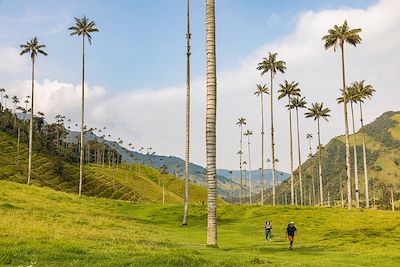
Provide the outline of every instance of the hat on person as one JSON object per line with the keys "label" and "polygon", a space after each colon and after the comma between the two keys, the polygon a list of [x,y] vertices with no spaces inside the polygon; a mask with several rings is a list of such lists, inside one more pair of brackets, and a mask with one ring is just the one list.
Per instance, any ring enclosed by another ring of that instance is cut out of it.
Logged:
{"label": "hat on person", "polygon": [[294,224],[293,220],[292,222],[291,220],[290,224]]}

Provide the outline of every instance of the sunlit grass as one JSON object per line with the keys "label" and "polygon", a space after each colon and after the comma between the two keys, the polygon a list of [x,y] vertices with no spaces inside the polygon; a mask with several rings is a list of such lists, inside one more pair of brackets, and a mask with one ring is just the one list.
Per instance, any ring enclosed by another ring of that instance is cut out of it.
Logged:
{"label": "sunlit grass", "polygon": [[[246,266],[255,265],[264,266],[268,264],[283,266],[395,266],[400,260],[400,253],[398,246],[400,239],[400,213],[387,211],[349,211],[337,208],[287,207],[220,205],[218,213],[219,235],[219,249],[206,247],[206,205],[191,205],[189,225],[185,227],[181,226],[183,206],[179,205],[137,204],[124,201],[85,197],[80,198],[75,195],[0,180],[0,265],[17,265],[26,266],[37,261],[36,266]],[[294,220],[299,231],[295,241],[295,250],[290,252],[283,233],[289,220]],[[274,237],[272,243],[266,243],[264,239],[263,224],[267,218],[272,221]]]}

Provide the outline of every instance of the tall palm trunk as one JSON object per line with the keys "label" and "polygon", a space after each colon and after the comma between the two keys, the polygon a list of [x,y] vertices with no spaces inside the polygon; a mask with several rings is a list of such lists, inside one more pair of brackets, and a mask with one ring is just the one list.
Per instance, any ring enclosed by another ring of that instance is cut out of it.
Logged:
{"label": "tall palm trunk", "polygon": [[248,152],[249,168],[249,203],[252,204],[252,176],[251,172],[252,172],[251,162],[251,158],[250,141],[250,135],[247,135],[248,141]]}
{"label": "tall palm trunk", "polygon": [[19,159],[20,143],[20,126],[18,122],[18,126],[17,141],[17,156],[16,160],[18,166],[19,163]]}
{"label": "tall palm trunk", "polygon": [[353,146],[354,162],[354,166],[355,182],[355,192],[356,204],[356,208],[359,208],[359,190],[358,171],[357,154],[356,135],[355,127],[354,116],[353,104],[354,103],[350,102],[351,112],[352,119],[353,137],[353,141],[354,145]]}
{"label": "tall palm trunk", "polygon": [[321,160],[322,162],[321,151],[322,153],[320,138],[320,121],[318,117],[317,121],[318,127],[318,148],[319,166],[319,177],[320,191],[319,189],[320,195],[320,205],[323,205],[323,188],[322,175],[322,171]]}
{"label": "tall palm trunk", "polygon": [[190,17],[189,0],[187,0],[187,32],[186,36],[187,42],[187,54],[186,52],[187,58],[186,63],[187,67],[186,74],[186,123],[185,128],[186,126],[185,154],[185,185],[184,208],[184,212],[183,225],[187,225],[188,221],[188,216],[189,194],[189,182],[188,184],[189,176],[189,165],[190,133],[190,54],[191,56],[190,49]]}
{"label": "tall palm trunk", "polygon": [[208,191],[208,217],[207,240],[207,245],[212,246],[217,246],[217,205],[216,201],[217,195],[216,164],[216,115],[217,101],[216,56],[215,27],[215,5],[214,0],[206,0],[206,47],[207,69],[207,98],[206,121],[206,149],[207,169]]}
{"label": "tall palm trunk", "polygon": [[29,134],[29,147],[28,166],[28,179],[27,183],[30,184],[31,180],[32,164],[32,153],[33,133],[33,122],[34,102],[34,64],[35,60],[33,56],[32,58],[32,79],[31,84],[32,82],[31,93],[31,110],[30,115]]}
{"label": "tall palm trunk", "polygon": [[273,73],[271,70],[271,78],[270,83],[271,81],[270,100],[270,105],[271,133],[271,141],[272,161],[272,201],[274,206],[276,205],[275,188],[276,181],[275,166],[275,153],[274,146],[275,148],[274,139],[274,133],[273,114]]}
{"label": "tall palm trunk", "polygon": [[[343,100],[344,106],[344,113],[345,131],[345,135],[346,157],[346,162],[347,184],[347,191],[348,205],[348,209],[351,210],[352,208],[351,186],[351,180],[350,159],[350,155],[349,136],[349,132],[348,125],[347,98],[345,92],[344,94],[343,94],[344,102]],[[342,71],[342,78],[343,92],[346,90],[345,75],[344,52],[344,46],[345,45],[341,44],[341,49]]]}
{"label": "tall palm trunk", "polygon": [[300,204],[303,205],[304,205],[303,187],[302,182],[302,170],[301,151],[300,139],[299,126],[299,122],[298,109],[296,106],[296,118],[297,134],[297,138],[298,156],[298,162],[299,166],[298,168],[299,178],[300,196]]}
{"label": "tall palm trunk", "polygon": [[[289,127],[290,145],[290,166],[291,184],[291,205],[293,205],[295,204],[294,191],[294,183],[293,164],[293,148],[292,125],[292,121],[291,110],[292,109],[288,108],[289,114]],[[288,106],[290,106],[290,95],[288,95]]]}
{"label": "tall palm trunk", "polygon": [[363,157],[364,172],[365,184],[365,196],[366,206],[367,210],[370,206],[369,203],[369,183],[368,178],[367,159],[366,151],[365,138],[365,134],[363,120],[362,104],[361,100],[359,104],[360,109],[360,113],[361,129],[362,137]]}
{"label": "tall palm trunk", "polygon": [[261,177],[260,181],[261,187],[261,205],[264,205],[264,117],[263,98],[263,93],[260,94],[261,98],[260,97],[261,105]]}
{"label": "tall palm trunk", "polygon": [[242,146],[242,139],[243,135],[242,128],[242,123],[240,126],[240,151],[239,155],[240,159],[240,191],[240,197],[239,204],[242,204],[243,194],[243,181],[242,164]]}
{"label": "tall palm trunk", "polygon": [[395,211],[394,200],[393,185],[390,190],[391,194],[391,207],[392,211]]}
{"label": "tall palm trunk", "polygon": [[80,147],[80,170],[79,191],[79,196],[81,196],[82,189],[83,175],[84,154],[84,72],[84,63],[85,63],[84,59],[85,59],[84,55],[85,49],[84,51],[85,45],[85,39],[83,34],[82,39],[82,89],[81,110],[81,131],[80,140],[81,138]]}

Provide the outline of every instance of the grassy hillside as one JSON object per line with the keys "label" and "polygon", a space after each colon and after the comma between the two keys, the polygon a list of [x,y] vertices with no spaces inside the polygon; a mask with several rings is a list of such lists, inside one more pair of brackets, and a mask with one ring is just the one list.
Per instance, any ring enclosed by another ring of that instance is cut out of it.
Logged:
{"label": "grassy hillside", "polygon": [[[398,248],[400,232],[400,213],[385,211],[349,211],[337,208],[248,206],[220,205],[218,213],[219,233],[219,249],[208,248],[204,245],[206,240],[206,207],[201,205],[191,205],[189,226],[181,227],[181,205],[134,204],[130,202],[100,198],[82,197],[39,187],[5,181],[0,181],[0,265],[23,266],[210,266],[385,266],[396,266],[400,261],[400,252]],[[284,238],[284,229],[289,220],[294,220],[299,231],[295,241],[295,251],[289,251],[287,242]],[[272,244],[264,241],[263,224],[267,218],[272,221],[274,237]]]}
{"label": "grassy hillside", "polygon": [[[177,179],[173,176],[165,174],[161,174],[159,171],[147,166],[137,164],[133,165],[121,165],[117,168],[108,168],[108,166],[103,167],[95,164],[85,165],[85,175],[82,191],[83,195],[135,201],[139,202],[162,203],[162,189],[163,183],[165,188],[165,203],[183,203],[184,181]],[[79,174],[79,165],[72,163],[72,164],[36,151],[33,152],[33,163],[32,184],[38,186],[45,186],[53,189],[70,193],[76,193],[78,190]],[[17,160],[17,143],[16,139],[7,133],[0,131],[0,179],[23,183],[26,183],[28,151],[27,145],[23,143],[20,146],[20,153]],[[190,184],[190,201],[193,203],[201,202],[206,200],[206,188]]]}
{"label": "grassy hillside", "polygon": [[[390,111],[385,113],[379,117],[373,122],[365,126],[368,169],[371,201],[381,208],[388,208],[390,204],[390,189],[393,188],[395,193],[395,199],[399,200],[400,190],[400,112],[394,112]],[[340,181],[342,181],[344,188],[347,177],[345,171],[345,141],[344,136],[339,136],[332,139],[329,143],[325,145],[322,154],[322,163],[325,192],[325,200],[329,190],[332,200],[340,200]],[[305,176],[305,184],[306,199],[308,199],[309,188],[311,187],[311,177],[315,177],[316,188],[318,188],[318,158],[314,157],[305,162],[303,166],[303,176]],[[360,183],[360,188],[361,200],[363,200],[365,191],[363,162],[362,153],[362,137],[359,131],[356,136],[358,171]],[[289,181],[287,181],[280,188],[279,193],[289,192]],[[350,135],[351,155],[351,165],[353,166],[353,137]],[[354,166],[351,170],[353,180],[352,183],[354,195]],[[399,206],[399,201],[397,201],[397,206]]]}

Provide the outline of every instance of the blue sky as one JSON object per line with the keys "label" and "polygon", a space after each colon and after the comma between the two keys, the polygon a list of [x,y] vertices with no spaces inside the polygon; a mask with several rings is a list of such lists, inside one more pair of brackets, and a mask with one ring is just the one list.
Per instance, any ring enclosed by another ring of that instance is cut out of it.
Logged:
{"label": "blue sky", "polygon": [[[107,1],[63,1],[57,0],[37,1],[23,1],[5,0],[0,2],[0,22],[6,30],[0,36],[0,43],[17,46],[36,34],[42,43],[46,44],[49,55],[47,59],[40,60],[38,70],[38,79],[48,78],[68,81],[77,84],[80,80],[78,68],[80,68],[80,42],[75,38],[68,35],[67,27],[73,23],[73,17],[85,15],[96,21],[101,33],[93,34],[93,45],[87,50],[88,83],[102,85],[113,91],[132,90],[143,88],[155,88],[185,83],[185,0]],[[264,43],[284,36],[292,29],[300,12],[308,10],[320,10],[326,8],[357,7],[365,7],[377,1],[367,0],[352,0],[319,1],[307,0],[298,1],[290,0],[278,1],[216,0],[217,19],[218,69],[223,70],[233,67],[246,55]],[[192,0],[191,6],[192,42],[192,76],[203,75],[205,66],[204,55],[204,18],[205,12],[204,1]],[[40,68],[46,69],[41,73]]]}
{"label": "blue sky", "polygon": [[[18,56],[19,45],[35,35],[47,46],[48,57],[39,57],[36,68],[36,109],[44,112],[50,122],[56,114],[61,114],[78,124],[80,108],[81,42],[77,37],[69,35],[67,28],[74,23],[73,17],[86,15],[95,21],[101,32],[93,34],[93,45],[86,50],[86,97],[86,122],[89,127],[106,127],[114,140],[118,137],[139,147],[153,147],[158,154],[184,157],[184,134],[186,39],[185,0],[97,1],[50,0],[22,1],[0,0],[0,86],[6,88],[9,94],[24,97],[30,93],[30,58]],[[365,108],[365,122],[370,122],[387,110],[398,110],[398,93],[391,85],[400,83],[398,72],[400,68],[400,18],[397,13],[400,8],[400,0],[323,0],[319,1],[309,0],[216,0],[217,30],[217,68],[218,88],[217,163],[219,168],[237,168],[237,158],[239,131],[235,121],[242,116],[247,118],[247,127],[254,132],[252,161],[256,162],[253,167],[258,169],[260,160],[260,102],[253,94],[255,84],[268,82],[256,69],[257,64],[269,51],[278,53],[278,57],[287,62],[287,72],[276,76],[275,88],[285,80],[298,82],[308,103],[322,102],[333,111],[329,122],[322,125],[322,142],[326,143],[334,136],[343,134],[343,109],[336,102],[341,84],[340,56],[332,51],[325,51],[321,38],[333,25],[342,23],[346,19],[352,28],[361,27],[363,42],[356,48],[346,47],[346,77],[348,82],[365,79],[376,88],[376,94]],[[192,107],[191,158],[193,162],[205,165],[204,131],[205,111],[205,0],[191,0],[192,48]],[[280,160],[279,167],[287,171],[289,167],[287,111],[283,102],[274,99],[276,139],[276,154]],[[301,115],[301,147],[307,148],[306,132],[316,134],[315,123]],[[270,157],[270,142],[267,130],[265,159]],[[269,130],[270,118],[266,116],[265,123]],[[303,149],[303,160],[308,152]],[[270,109],[267,103],[264,110]]]}

